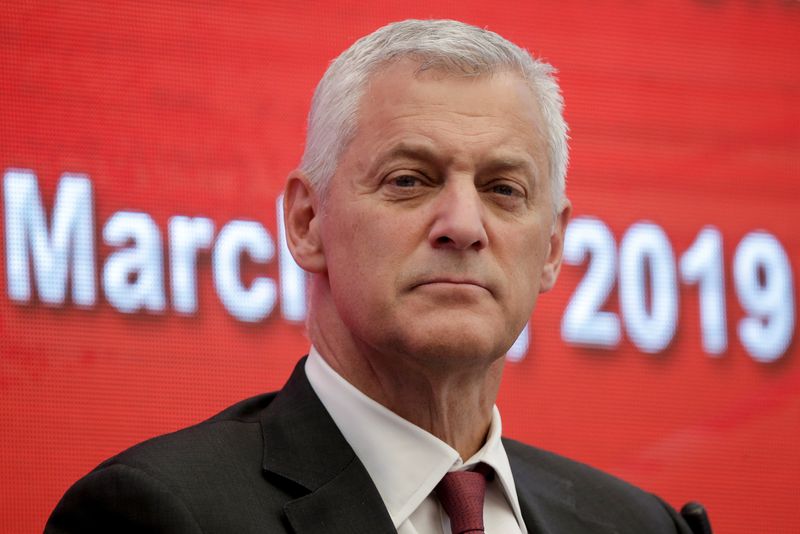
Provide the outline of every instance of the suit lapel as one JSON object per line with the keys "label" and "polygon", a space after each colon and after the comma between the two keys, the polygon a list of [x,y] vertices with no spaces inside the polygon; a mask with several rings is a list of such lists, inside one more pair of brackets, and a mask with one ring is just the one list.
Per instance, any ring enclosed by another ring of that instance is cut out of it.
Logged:
{"label": "suit lapel", "polygon": [[[287,383],[261,415],[264,446],[262,466],[267,477],[280,477],[295,485],[297,497],[284,505],[287,522],[296,534],[397,534],[392,521],[372,480],[310,386],[305,374],[305,358],[299,362]],[[506,443],[506,449],[513,474],[522,512],[529,534],[618,534],[616,529],[600,519],[583,515],[575,505],[575,494],[572,481],[540,467],[534,458],[515,454],[515,448]]]}
{"label": "suit lapel", "polygon": [[307,496],[288,502],[284,509],[290,522],[298,534],[313,533],[350,534],[397,533],[382,501],[366,471],[358,460],[355,460],[329,482]]}
{"label": "suit lapel", "polygon": [[287,503],[284,508],[288,522],[297,534],[308,534],[324,532],[330,534],[390,534],[396,531],[379,494],[366,470],[340,432],[311,387],[305,375],[303,358],[298,364],[288,382],[262,414],[261,421],[264,443],[263,469],[268,476],[278,476],[288,480],[304,489],[300,497]]}
{"label": "suit lapel", "polygon": [[529,458],[523,458],[514,453],[514,447],[509,447],[506,441],[506,449],[511,467],[523,517],[529,534],[559,534],[565,532],[572,534],[618,534],[617,530],[600,519],[582,514],[575,504],[575,493],[572,481],[542,468]]}

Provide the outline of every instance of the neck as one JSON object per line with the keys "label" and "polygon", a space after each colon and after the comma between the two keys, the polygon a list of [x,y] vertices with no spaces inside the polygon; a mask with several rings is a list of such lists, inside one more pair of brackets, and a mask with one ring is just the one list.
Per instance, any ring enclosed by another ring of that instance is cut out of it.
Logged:
{"label": "neck", "polygon": [[483,360],[466,362],[456,354],[448,354],[445,350],[433,355],[405,354],[379,347],[372,347],[353,336],[333,311],[325,308],[332,306],[330,299],[315,299],[312,291],[312,305],[308,324],[311,341],[328,364],[347,381],[366,395],[405,419],[434,435],[455,449],[465,461],[483,446],[489,427],[502,373],[503,357],[488,357]]}

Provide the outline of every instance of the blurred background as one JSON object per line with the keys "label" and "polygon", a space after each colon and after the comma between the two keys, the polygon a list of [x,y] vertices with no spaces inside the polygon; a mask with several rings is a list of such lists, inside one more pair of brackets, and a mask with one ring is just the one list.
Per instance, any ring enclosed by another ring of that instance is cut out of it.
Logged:
{"label": "blurred background", "polygon": [[138,441],[206,419],[238,399],[279,388],[309,345],[304,330],[306,280],[284,248],[277,204],[285,177],[300,159],[310,97],[328,62],[357,38],[391,21],[407,18],[454,18],[496,31],[558,67],[572,137],[568,192],[574,206],[561,279],[555,290],[541,298],[529,326],[510,352],[499,400],[506,435],[598,466],[660,495],[678,508],[689,499],[705,503],[718,533],[800,533],[800,356],[796,339],[800,225],[800,2],[775,0],[566,1],[544,0],[522,2],[375,0],[367,2],[3,2],[0,9],[0,165],[3,181],[0,238],[0,523],[2,532],[38,532],[66,487],[101,461]]}

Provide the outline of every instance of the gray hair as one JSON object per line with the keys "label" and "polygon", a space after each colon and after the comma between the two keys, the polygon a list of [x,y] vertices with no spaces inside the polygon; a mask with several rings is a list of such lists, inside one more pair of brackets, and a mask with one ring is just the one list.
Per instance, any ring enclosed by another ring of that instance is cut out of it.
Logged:
{"label": "gray hair", "polygon": [[316,88],[309,113],[306,145],[300,167],[323,199],[343,152],[356,133],[358,108],[370,77],[382,66],[394,60],[412,58],[420,63],[419,70],[438,69],[454,74],[477,76],[507,70],[519,73],[529,84],[539,105],[544,122],[540,127],[546,140],[553,197],[553,206],[556,211],[564,195],[566,170],[568,162],[567,125],[563,117],[563,99],[551,65],[532,57],[530,53],[493,32],[453,20],[407,20],[389,24],[358,40],[332,62]]}

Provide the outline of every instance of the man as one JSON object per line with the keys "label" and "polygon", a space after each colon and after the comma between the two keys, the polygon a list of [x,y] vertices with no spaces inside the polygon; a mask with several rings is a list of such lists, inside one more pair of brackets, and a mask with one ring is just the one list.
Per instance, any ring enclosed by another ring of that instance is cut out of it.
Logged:
{"label": "man", "polygon": [[[505,354],[532,313],[537,296],[553,287],[559,270],[570,205],[564,194],[567,151],[561,97],[550,67],[494,33],[452,21],[407,21],[389,25],[358,41],[333,62],[317,88],[311,110],[306,151],[300,168],[289,175],[284,208],[287,239],[297,264],[313,274],[308,328],[313,347],[280,392],[250,399],[197,426],[141,444],[104,463],[68,491],[48,521],[47,532],[169,532],[424,533],[474,532],[505,533],[689,533],[688,529],[671,508],[656,497],[588,467],[500,437],[501,423],[495,404]],[[468,512],[453,502],[471,500],[467,505],[485,525],[464,525]]]}

